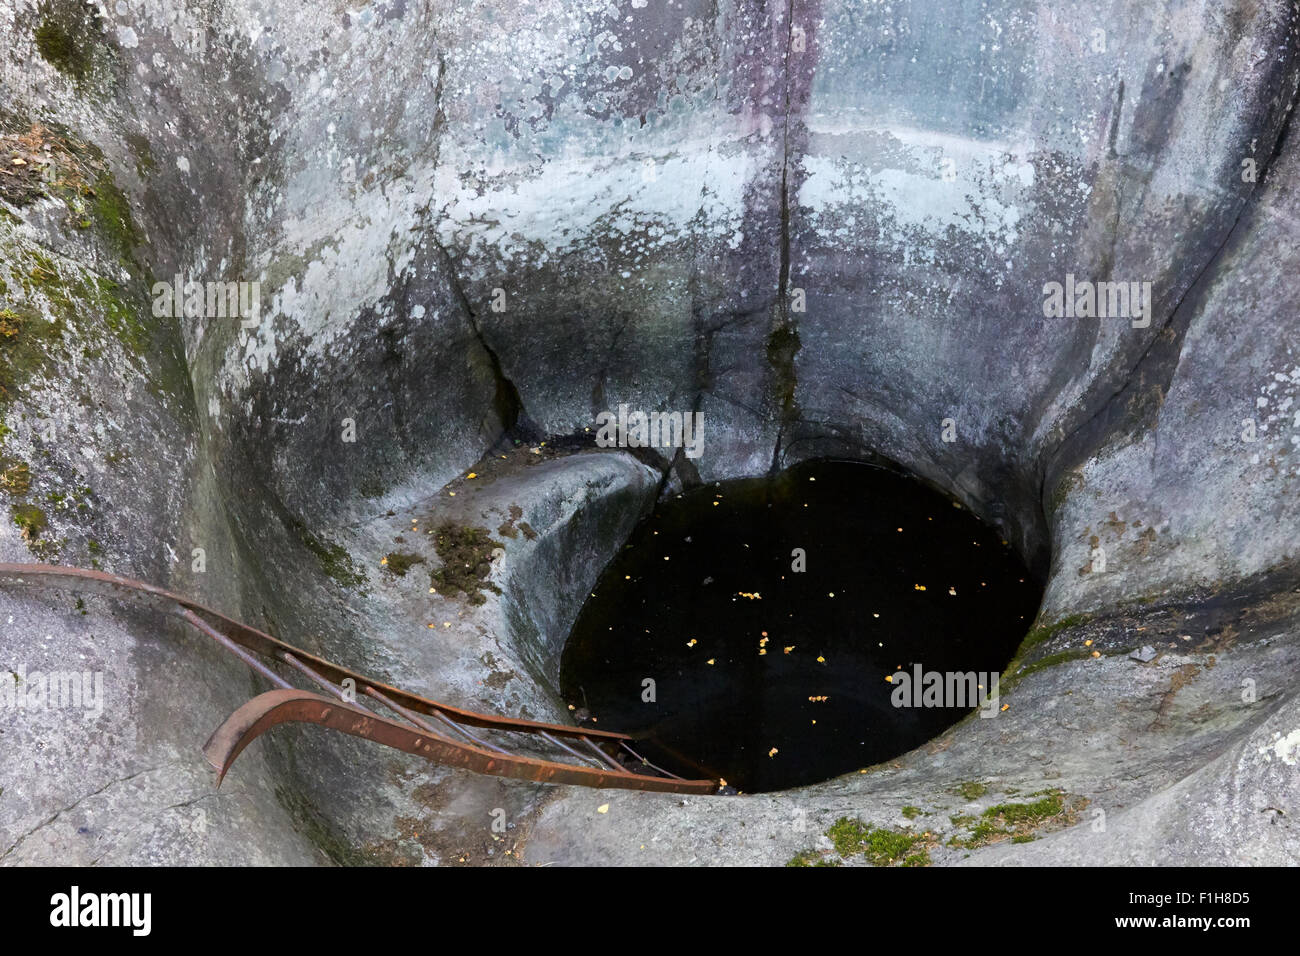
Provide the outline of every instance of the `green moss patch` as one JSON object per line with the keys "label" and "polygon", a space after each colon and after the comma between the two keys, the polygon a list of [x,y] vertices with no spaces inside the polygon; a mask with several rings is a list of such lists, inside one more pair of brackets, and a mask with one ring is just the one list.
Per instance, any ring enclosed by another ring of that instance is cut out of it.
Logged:
{"label": "green moss patch", "polygon": [[976,848],[1010,838],[1015,843],[1029,842],[1036,838],[1035,831],[1047,827],[1057,829],[1075,824],[1079,811],[1088,801],[1077,798],[1070,799],[1062,790],[1054,789],[1031,795],[1040,798],[1029,802],[1011,802],[994,805],[984,810],[979,818],[953,818],[953,822],[971,827],[966,838],[954,836],[948,844],[955,847]]}
{"label": "green moss patch", "polygon": [[322,570],[329,577],[346,586],[358,586],[366,581],[365,575],[356,568],[345,548],[338,544],[313,534],[300,522],[295,520],[289,525],[300,541],[317,559]]}
{"label": "green moss patch", "polygon": [[923,835],[909,832],[866,827],[858,820],[845,817],[840,819],[825,833],[831,840],[837,853],[843,858],[849,858],[861,852],[874,866],[892,866],[916,856],[916,861],[906,865],[925,865],[929,863],[928,852],[912,854],[913,848],[923,840]]}
{"label": "green moss patch", "polygon": [[26,504],[13,505],[12,512],[14,524],[21,530],[24,540],[31,542],[41,537],[49,525],[44,511],[34,505]]}
{"label": "green moss patch", "polygon": [[1088,656],[1088,652],[1079,649],[1061,651],[1027,664],[1023,663],[1030,652],[1063,632],[1088,623],[1094,619],[1092,614],[1078,613],[1065,616],[1054,622],[1035,627],[1026,634],[1012,661],[1007,667],[999,689],[1001,694],[1031,673],[1066,661]]}
{"label": "green moss patch", "polygon": [[969,801],[973,801],[985,795],[988,791],[988,786],[985,782],[971,781],[965,781],[958,784],[952,791]]}
{"label": "green moss patch", "polygon": [[23,496],[30,490],[31,482],[31,476],[28,463],[3,456],[0,456],[0,490],[11,496]]}
{"label": "green moss patch", "polygon": [[816,851],[811,849],[801,851],[785,864],[786,867],[835,867],[841,865],[839,860],[828,858]]}
{"label": "green moss patch", "polygon": [[1091,614],[1079,613],[1065,616],[1054,622],[1032,628],[1023,640],[1017,652],[1018,657],[1022,656],[1033,648],[1042,644],[1064,631],[1088,623],[1092,618]]}
{"label": "green moss patch", "polygon": [[47,19],[35,30],[35,38],[38,50],[43,58],[61,72],[70,77],[79,83],[83,82],[91,67],[91,50],[80,37],[72,32],[62,24],[51,19]]}
{"label": "green moss patch", "polygon": [[117,49],[108,43],[90,8],[76,0],[46,0],[39,9],[39,20],[34,27],[33,36],[38,54],[47,62],[76,85],[79,91],[85,89],[97,78],[102,78],[117,53]]}
{"label": "green moss patch", "polygon": [[[51,355],[61,347],[65,329],[63,320],[48,321],[26,308],[18,309],[7,306],[0,310],[0,415],[13,398],[15,389],[33,375],[49,369]],[[35,269],[44,268],[38,264]]]}
{"label": "green moss patch", "polygon": [[392,552],[385,557],[383,566],[387,572],[400,577],[405,576],[407,572],[413,565],[424,563],[425,559],[413,553],[399,552]]}
{"label": "green moss patch", "polygon": [[434,546],[443,565],[431,573],[431,582],[436,591],[445,595],[463,594],[473,606],[486,603],[485,590],[500,595],[501,589],[488,581],[491,569],[491,555],[501,544],[494,540],[486,528],[458,525],[452,522],[445,522],[436,528],[433,536]]}

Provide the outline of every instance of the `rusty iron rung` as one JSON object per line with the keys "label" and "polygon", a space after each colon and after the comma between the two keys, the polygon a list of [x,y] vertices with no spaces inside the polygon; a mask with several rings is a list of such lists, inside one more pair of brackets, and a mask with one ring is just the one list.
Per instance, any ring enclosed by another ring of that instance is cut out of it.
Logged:
{"label": "rusty iron rung", "polygon": [[273,684],[283,690],[293,686],[277,674],[247,651],[213,628],[191,610],[182,607],[177,610],[177,616],[184,620],[228,650],[254,670]]}
{"label": "rusty iron rung", "polygon": [[603,768],[603,764],[601,764],[592,757],[582,753],[571,747],[543,731],[538,734],[557,747],[567,752],[576,758],[591,763],[596,763]]}
{"label": "rusty iron rung", "polygon": [[626,741],[619,741],[620,746],[641,763],[670,778],[680,780],[685,779],[657,765],[643,757],[629,746]]}
{"label": "rusty iron rung", "polygon": [[622,771],[626,769],[611,756],[600,748],[588,738],[584,736],[582,740],[597,756],[600,760],[618,770]]}

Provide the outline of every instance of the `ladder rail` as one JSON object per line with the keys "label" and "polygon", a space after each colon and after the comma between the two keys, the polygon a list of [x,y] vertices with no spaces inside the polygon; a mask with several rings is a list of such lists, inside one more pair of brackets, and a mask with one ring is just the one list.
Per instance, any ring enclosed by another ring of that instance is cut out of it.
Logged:
{"label": "ladder rail", "polygon": [[[312,723],[428,758],[440,764],[486,774],[548,783],[667,792],[711,794],[719,790],[718,780],[685,780],[642,760],[661,777],[626,769],[596,742],[612,743],[633,753],[628,734],[500,717],[451,707],[373,680],[299,649],[182,596],[139,581],[94,570],[56,566],[0,563],[0,583],[89,592],[134,601],[176,616],[237,657],[275,687],[245,703],[227,718],[204,745],[204,753],[218,774],[218,787],[238,755],[261,734],[283,723]],[[539,737],[580,760],[594,760],[562,741],[586,744],[600,761],[594,768],[513,754],[469,731],[468,727]],[[289,666],[338,699],[334,700],[295,687],[257,656]],[[351,679],[360,692],[408,722],[404,724],[359,707],[343,689],[343,681]],[[425,717],[432,717],[468,742],[455,741],[437,730]]]}

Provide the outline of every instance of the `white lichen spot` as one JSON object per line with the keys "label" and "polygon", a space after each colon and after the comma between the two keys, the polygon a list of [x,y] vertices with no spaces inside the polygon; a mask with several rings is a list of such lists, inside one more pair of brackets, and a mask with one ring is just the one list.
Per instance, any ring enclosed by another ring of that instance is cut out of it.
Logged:
{"label": "white lichen spot", "polygon": [[1274,757],[1289,766],[1296,766],[1300,761],[1300,727],[1284,737],[1279,731],[1273,734],[1272,742],[1259,748],[1259,753],[1266,763],[1271,763]]}

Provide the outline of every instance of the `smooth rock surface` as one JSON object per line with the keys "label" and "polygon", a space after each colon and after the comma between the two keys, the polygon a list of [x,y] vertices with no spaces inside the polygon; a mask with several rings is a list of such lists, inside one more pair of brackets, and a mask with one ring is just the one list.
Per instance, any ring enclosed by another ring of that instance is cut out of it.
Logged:
{"label": "smooth rock surface", "polygon": [[[783,863],[801,851],[828,852],[825,830],[840,817],[932,834],[934,864],[1300,862],[1297,674],[1300,388],[1296,102],[1299,9],[1293,0],[1082,3],[805,0],[611,4],[600,0],[336,5],[267,0],[15,1],[0,10],[0,260],[0,470],[0,559],[98,566],[184,592],[301,645],[456,705],[564,720],[554,683],[562,640],[592,581],[658,493],[828,454],[892,461],[931,480],[999,529],[1047,579],[1044,607],[1004,686],[1005,712],[968,721],[895,763],[791,793],[713,799],[552,789],[453,772],[333,735],[284,728],[252,747],[218,792],[198,750],[209,731],[261,685],[202,640],[151,614],[64,595],[0,592],[0,670],[90,670],[104,675],[103,715],[0,710],[0,863]],[[616,406],[705,413],[704,456],[594,451],[595,416]],[[500,545],[482,604],[426,591],[440,558],[414,527],[483,526]],[[1081,279],[1151,283],[1149,317],[1045,318],[1044,283]],[[154,281],[260,282],[259,321],[154,314]],[[1027,842],[972,847],[967,816],[1059,788],[1067,809]],[[379,562],[403,548],[425,559],[399,577]],[[504,838],[489,829],[496,808],[511,822]]]}

